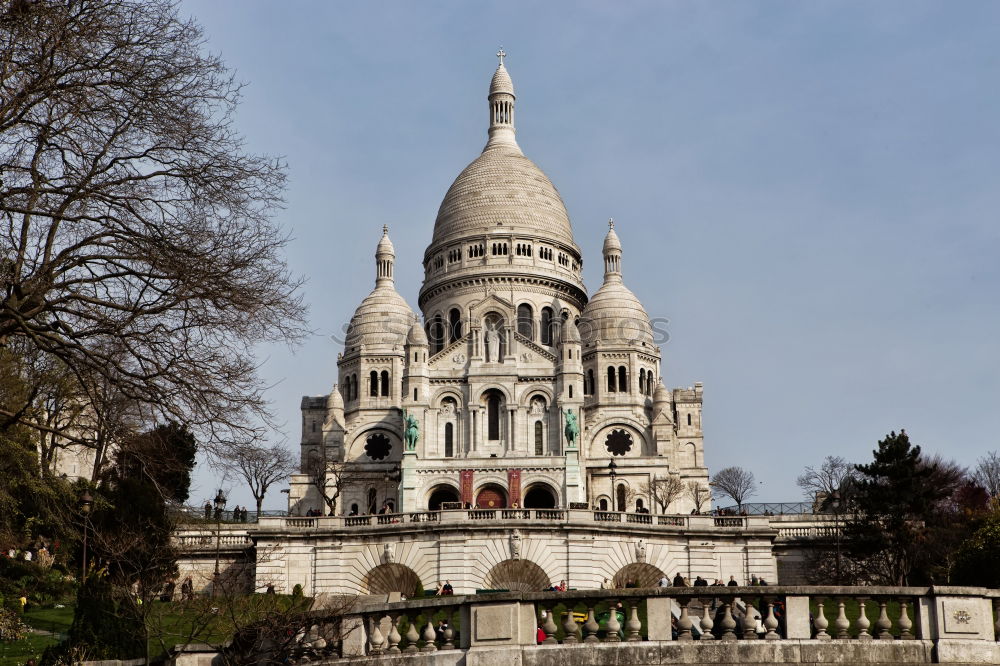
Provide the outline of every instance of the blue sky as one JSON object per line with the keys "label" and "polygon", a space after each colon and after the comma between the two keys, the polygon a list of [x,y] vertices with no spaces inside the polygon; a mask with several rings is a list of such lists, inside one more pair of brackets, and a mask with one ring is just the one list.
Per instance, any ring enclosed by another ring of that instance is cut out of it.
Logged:
{"label": "blue sky", "polygon": [[[294,238],[287,255],[293,270],[304,276],[314,338],[295,351],[279,346],[262,349],[262,368],[291,449],[298,449],[300,396],[327,393],[336,379],[337,344],[331,340],[374,284],[374,245],[386,223],[397,249],[396,275],[400,293],[414,306],[437,208],[450,183],[486,142],[488,85],[502,44],[517,93],[518,143],[559,188],[570,214],[591,294],[601,283],[600,245],[610,216],[624,244],[624,279],[653,317],[670,320],[662,370],[668,387],[705,382],[706,463],[713,472],[730,465],[746,466],[761,481],[758,501],[797,500],[796,475],[830,453],[865,462],[881,436],[903,427],[926,449],[971,466],[986,451],[1000,449],[1000,186],[1000,2],[891,2],[282,2],[188,0],[180,8],[204,26],[209,44],[247,84],[237,120],[251,150],[284,156],[290,168],[287,207],[277,218]],[[214,494],[215,477],[200,469],[192,501]],[[230,478],[231,504],[251,502]],[[284,497],[274,490],[265,506],[281,508]]]}

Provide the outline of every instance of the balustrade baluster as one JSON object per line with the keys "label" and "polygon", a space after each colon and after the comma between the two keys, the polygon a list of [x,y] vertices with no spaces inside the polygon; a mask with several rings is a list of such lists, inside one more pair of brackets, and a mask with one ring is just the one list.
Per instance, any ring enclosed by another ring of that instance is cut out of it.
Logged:
{"label": "balustrade baluster", "polygon": [[826,631],[829,625],[829,623],[824,612],[824,602],[821,598],[816,600],[817,609],[817,613],[813,623],[816,630],[816,634],[815,638],[821,640],[828,640],[832,637]]}
{"label": "balustrade baluster", "polygon": [[381,621],[381,616],[377,615],[368,617],[371,624],[371,630],[369,634],[370,647],[369,654],[374,655],[381,655],[384,638],[380,630],[379,625]]}
{"label": "balustrade baluster", "polygon": [[595,617],[594,605],[592,602],[588,602],[588,616],[583,625],[585,636],[582,642],[589,643],[600,642],[597,634],[600,628]]}
{"label": "balustrade baluster", "polygon": [[867,599],[861,596],[857,601],[859,609],[859,615],[855,625],[858,630],[857,640],[871,640],[872,638],[871,634],[869,633],[870,621],[867,617],[866,612],[866,605]]}
{"label": "balustrade baluster", "polygon": [[554,618],[554,605],[548,605],[547,609],[545,609],[545,616],[542,628],[546,635],[546,637],[542,644],[550,644],[548,645],[558,644],[558,640],[556,638],[557,627]]}
{"label": "balustrade baluster", "polygon": [[418,652],[418,646],[417,644],[420,638],[419,631],[418,633],[416,618],[411,619],[407,616],[408,626],[406,634],[407,646],[404,651],[407,653],[414,653]]}
{"label": "balustrade baluster", "polygon": [[432,619],[432,615],[429,612],[426,614],[427,624],[423,632],[424,646],[420,651],[427,652],[437,651],[437,648],[435,644],[436,634]]}
{"label": "balustrade baluster", "polygon": [[877,639],[882,640],[893,640],[893,636],[891,632],[891,621],[888,616],[887,611],[887,602],[884,598],[879,600],[880,614],[875,623]]}
{"label": "balustrade baluster", "polygon": [[693,641],[692,631],[693,623],[689,615],[688,605],[691,599],[685,598],[678,598],[677,601],[681,608],[679,617],[677,622],[678,630],[677,641]]}
{"label": "balustrade baluster", "polygon": [[633,599],[629,603],[629,610],[628,619],[625,626],[626,634],[626,641],[631,642],[641,641],[641,623],[638,616],[638,612],[639,600]]}
{"label": "balustrade baluster", "polygon": [[700,640],[714,640],[715,638],[712,632],[714,625],[711,608],[713,600],[707,599],[702,599],[703,612],[700,622],[700,627],[701,631]]}
{"label": "balustrade baluster", "polygon": [[563,628],[565,635],[563,641],[564,644],[573,644],[580,641],[578,634],[579,626],[575,620],[573,608],[568,604],[565,613],[565,618],[563,624]]}
{"label": "balustrade baluster", "polygon": [[834,626],[836,630],[836,639],[847,639],[850,637],[849,632],[850,624],[845,612],[845,602],[843,598],[837,598],[838,614],[834,622]]}
{"label": "balustrade baluster", "polygon": [[388,647],[386,651],[387,654],[400,654],[402,650],[398,647],[401,637],[397,627],[397,623],[400,617],[400,613],[390,613],[390,627],[387,635]]}
{"label": "balustrade baluster", "polygon": [[619,633],[621,629],[621,624],[618,619],[617,615],[619,604],[618,599],[608,599],[609,611],[609,618],[606,624],[606,628],[607,632],[606,637],[606,642],[621,642],[621,637]]}
{"label": "balustrade baluster", "polygon": [[759,613],[756,608],[749,603],[746,603],[743,621],[743,640],[750,640],[757,639],[758,635],[756,631],[756,621],[755,616]]}
{"label": "balustrade baluster", "polygon": [[779,640],[781,637],[777,630],[779,626],[779,622],[774,612],[775,601],[772,599],[766,600],[767,614],[763,622],[766,632],[764,636],[765,640]]}
{"label": "balustrade baluster", "polygon": [[723,604],[724,613],[720,625],[722,632],[721,639],[724,641],[733,641],[737,639],[735,631],[737,627],[736,621],[732,614],[732,605],[729,601]]}
{"label": "balustrade baluster", "polygon": [[905,640],[915,639],[911,630],[913,626],[908,614],[909,601],[904,599],[900,601],[900,615],[898,620],[898,624],[900,631],[900,639]]}
{"label": "balustrade baluster", "polygon": [[445,611],[445,627],[443,631],[443,639],[441,649],[444,650],[454,649],[454,632],[451,621],[455,614],[455,610],[452,608],[447,608]]}

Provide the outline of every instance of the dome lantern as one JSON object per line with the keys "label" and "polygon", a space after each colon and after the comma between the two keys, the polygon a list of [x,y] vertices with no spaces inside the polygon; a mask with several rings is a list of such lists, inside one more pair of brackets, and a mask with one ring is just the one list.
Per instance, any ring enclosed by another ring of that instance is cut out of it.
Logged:
{"label": "dome lantern", "polygon": [[613,218],[609,220],[609,230],[604,241],[603,248],[603,252],[605,268],[605,282],[613,280],[621,281],[621,265],[622,247],[619,239],[614,229],[614,221]]}
{"label": "dome lantern", "polygon": [[375,257],[377,270],[376,279],[376,284],[392,284],[394,281],[393,275],[394,259],[395,258],[394,247],[388,235],[388,229],[387,225],[383,225],[383,234],[377,246]]}
{"label": "dome lantern", "polygon": [[490,112],[489,141],[487,145],[494,144],[504,144],[516,147],[514,120],[514,104],[516,99],[511,78],[504,65],[503,60],[506,54],[501,47],[496,55],[499,59],[499,64],[492,78],[488,97]]}

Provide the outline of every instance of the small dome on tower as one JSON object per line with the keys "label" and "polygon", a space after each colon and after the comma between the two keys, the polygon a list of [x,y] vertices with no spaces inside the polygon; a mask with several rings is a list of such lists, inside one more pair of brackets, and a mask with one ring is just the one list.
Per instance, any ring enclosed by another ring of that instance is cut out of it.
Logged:
{"label": "small dome on tower", "polygon": [[376,284],[372,292],[364,299],[355,312],[349,324],[345,341],[345,350],[348,354],[361,345],[391,349],[404,344],[411,326],[418,318],[395,288],[393,275],[394,251],[391,241],[388,236],[387,228],[383,227],[383,234],[376,249]]}
{"label": "small dome on tower", "polygon": [[661,381],[656,388],[653,395],[653,400],[655,404],[664,404],[670,402],[670,391],[665,387]]}
{"label": "small dome on tower", "polygon": [[622,246],[619,238],[614,228],[612,219],[609,223],[610,228],[605,238],[603,246],[603,252],[606,253],[615,251],[620,252],[622,251]]}
{"label": "small dome on tower", "polygon": [[330,393],[327,398],[327,410],[344,410],[344,404],[342,396],[339,390],[339,385],[334,385]]}
{"label": "small dome on tower", "polygon": [[605,275],[603,284],[586,305],[581,316],[581,326],[586,332],[587,342],[601,341],[636,346],[653,346],[652,326],[649,317],[638,298],[623,284],[621,272],[622,247],[611,220],[604,244]]}
{"label": "small dome on tower", "polygon": [[573,320],[568,320],[562,323],[561,340],[562,344],[571,343],[581,343],[581,337],[576,324]]}
{"label": "small dome on tower", "polygon": [[419,321],[415,321],[412,325],[407,335],[407,344],[411,346],[428,346],[428,339],[426,333],[421,325]]}

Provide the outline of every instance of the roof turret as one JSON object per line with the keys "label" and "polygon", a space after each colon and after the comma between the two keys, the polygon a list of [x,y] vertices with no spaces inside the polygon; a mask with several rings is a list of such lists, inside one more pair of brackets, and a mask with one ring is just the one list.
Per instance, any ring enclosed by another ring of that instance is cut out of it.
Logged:
{"label": "roof turret", "polygon": [[585,321],[588,334],[588,342],[599,340],[606,342],[649,347],[653,346],[652,328],[648,315],[637,297],[623,284],[621,270],[622,245],[614,228],[614,221],[609,219],[609,229],[604,242],[604,262],[605,266],[604,283],[589,301],[580,318]]}
{"label": "roof turret", "polygon": [[411,324],[418,319],[412,310],[395,288],[393,275],[394,257],[394,249],[388,234],[387,227],[383,226],[383,234],[376,248],[376,275],[375,288],[362,302],[355,312],[348,327],[345,343],[345,353],[351,353],[360,345],[390,348],[404,345]]}

